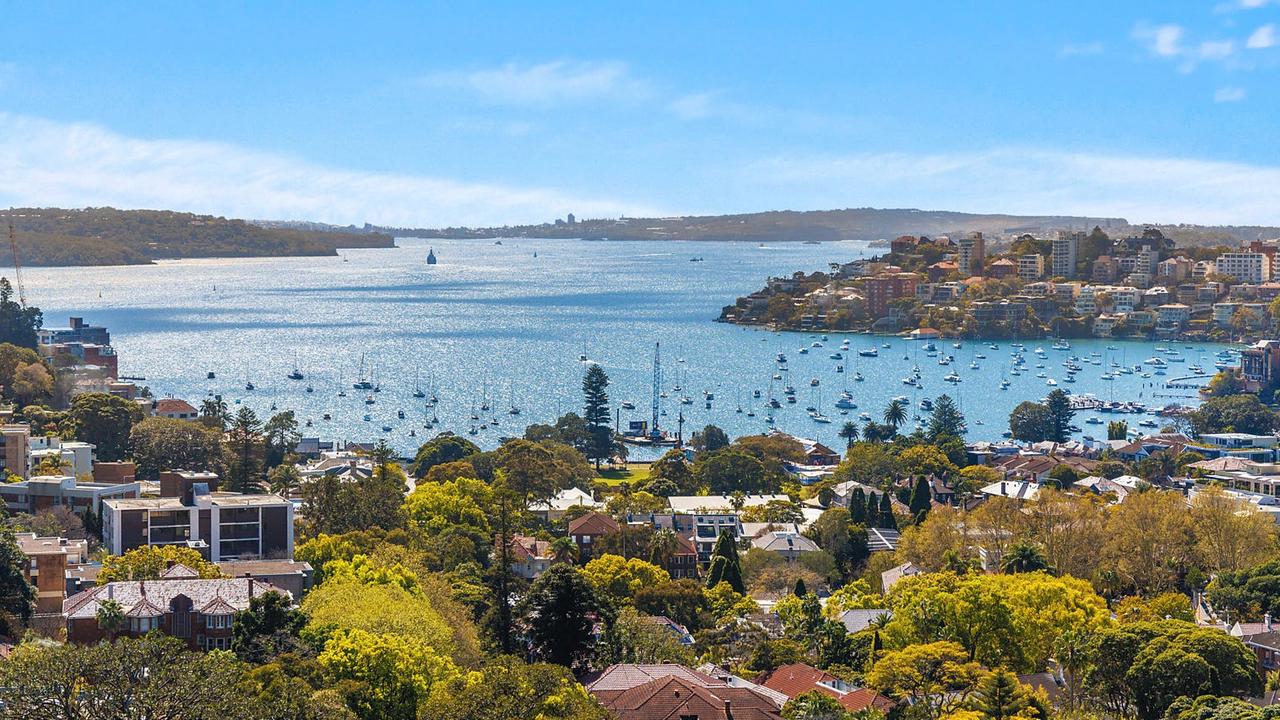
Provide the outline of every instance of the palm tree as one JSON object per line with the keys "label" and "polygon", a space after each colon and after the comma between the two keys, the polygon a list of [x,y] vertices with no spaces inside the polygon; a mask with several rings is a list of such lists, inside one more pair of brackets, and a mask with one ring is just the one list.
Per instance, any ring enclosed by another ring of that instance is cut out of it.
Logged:
{"label": "palm tree", "polygon": [[579,549],[577,543],[571,538],[567,536],[563,536],[557,538],[552,541],[549,548],[553,558],[553,562],[570,563],[576,563],[579,553]]}
{"label": "palm tree", "polygon": [[1001,568],[1004,572],[1009,574],[1042,571],[1047,571],[1051,569],[1046,558],[1038,545],[1027,542],[1019,542],[1009,548],[1002,560]]}
{"label": "palm tree", "polygon": [[838,435],[846,440],[847,448],[851,447],[857,440],[860,434],[857,425],[851,421],[846,421],[841,428]]}
{"label": "palm tree", "polygon": [[124,608],[118,601],[109,598],[100,601],[96,614],[97,624],[106,634],[109,639],[113,639],[124,623]]}
{"label": "palm tree", "polygon": [[667,567],[671,559],[675,554],[678,548],[678,540],[673,530],[669,528],[664,528],[656,531],[652,536],[649,544],[650,562],[660,567]]}
{"label": "palm tree", "polygon": [[220,430],[225,429],[229,416],[229,409],[227,403],[219,396],[212,396],[204,399],[201,405],[200,414],[201,419],[211,426],[215,427]]}
{"label": "palm tree", "polygon": [[883,418],[885,423],[892,426],[895,430],[901,426],[907,419],[906,409],[903,403],[896,399],[891,401],[884,411]]}

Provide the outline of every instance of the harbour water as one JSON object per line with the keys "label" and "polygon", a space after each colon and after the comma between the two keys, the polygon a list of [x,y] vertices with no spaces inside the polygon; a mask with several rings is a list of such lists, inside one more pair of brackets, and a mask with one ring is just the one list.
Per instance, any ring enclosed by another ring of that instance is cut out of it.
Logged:
{"label": "harbour water", "polygon": [[[914,416],[922,399],[950,393],[967,416],[970,439],[999,439],[1014,405],[1046,395],[1050,378],[1074,394],[1153,405],[1196,402],[1194,390],[1165,390],[1162,382],[1189,374],[1196,363],[1211,374],[1218,346],[1174,344],[1184,362],[1170,362],[1163,375],[1122,374],[1103,381],[1113,361],[1129,368],[1156,354],[1153,343],[1079,339],[1068,352],[1051,350],[1052,341],[1025,342],[1026,363],[1020,375],[1011,375],[1010,342],[935,343],[940,355],[926,355],[919,341],[863,335],[780,333],[713,322],[723,305],[762,286],[767,275],[810,271],[878,252],[859,242],[760,246],[739,243],[627,242],[508,239],[501,242],[400,239],[395,250],[344,250],[341,257],[184,260],[149,266],[97,268],[37,268],[24,271],[29,299],[45,311],[45,324],[57,327],[71,314],[110,327],[122,374],[143,376],[156,396],[178,396],[198,405],[210,392],[267,417],[274,407],[295,410],[306,435],[339,440],[385,439],[406,454],[440,430],[452,430],[490,448],[534,422],[549,422],[564,412],[581,410],[582,354],[608,371],[615,410],[625,400],[636,407],[618,412],[623,426],[651,415],[654,344],[661,342],[663,375],[660,426],[674,432],[681,412],[686,433],[712,422],[734,436],[765,431],[771,386],[782,407],[772,412],[777,428],[839,447],[839,426],[865,412],[878,420],[890,398],[907,395]],[[1075,382],[1067,384],[1062,364],[1070,355],[1082,358]],[[363,356],[366,376],[381,392],[354,390]],[[1105,436],[1105,429],[1084,423],[1094,412],[1076,417],[1085,435]],[[434,408],[412,395],[416,387],[440,399]],[[921,388],[901,383],[918,364]],[[832,422],[816,423],[805,411],[812,405]],[[846,389],[857,408],[834,407]],[[794,385],[797,403],[785,403],[784,386]],[[859,357],[857,351],[875,346],[878,357]],[[296,359],[303,380],[288,379]],[[951,365],[938,365],[941,354],[955,355]],[[779,370],[776,355],[787,356],[786,371]],[[429,248],[440,261],[426,265]],[[1043,361],[1031,351],[1044,347]],[[943,380],[954,371],[960,382]]]}

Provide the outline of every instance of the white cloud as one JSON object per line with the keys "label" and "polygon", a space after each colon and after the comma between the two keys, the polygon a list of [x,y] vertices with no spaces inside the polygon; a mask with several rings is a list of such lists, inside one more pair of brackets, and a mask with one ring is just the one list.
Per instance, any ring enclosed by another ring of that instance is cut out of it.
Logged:
{"label": "white cloud", "polygon": [[282,155],[252,150],[226,143],[192,140],[152,140],[127,137],[93,124],[68,124],[0,112],[0,202],[16,205],[83,207],[104,206],[184,210],[244,218],[305,219],[343,224],[369,222],[401,226],[480,225],[542,221],[571,210],[581,216],[651,215],[664,214],[652,207],[563,192],[556,189],[458,181],[446,178],[337,169]]}
{"label": "white cloud", "polygon": [[1181,55],[1184,51],[1181,43],[1185,33],[1185,29],[1177,25],[1168,24],[1154,27],[1140,26],[1134,30],[1134,37],[1145,44],[1149,52],[1159,57],[1175,57]]}
{"label": "white cloud", "polygon": [[1246,98],[1246,89],[1239,87],[1233,87],[1229,86],[1220,88],[1214,93],[1214,101],[1218,103],[1238,102]]}
{"label": "white cloud", "polygon": [[741,174],[758,186],[780,196],[803,197],[808,208],[851,206],[940,208],[959,211],[1118,216],[1133,221],[1280,224],[1280,167],[1182,158],[1076,153],[1017,148],[1001,148],[980,152],[945,154],[880,153],[831,157],[785,156],[766,159],[750,165]]}
{"label": "white cloud", "polygon": [[427,87],[456,88],[469,91],[489,102],[518,105],[549,105],[563,102],[607,98],[636,101],[649,97],[652,93],[648,84],[634,76],[627,64],[618,61],[579,62],[560,60],[532,65],[508,63],[496,68],[436,73],[422,79]]}
{"label": "white cloud", "polygon": [[1059,52],[1059,57],[1088,56],[1094,56],[1103,54],[1104,48],[1103,43],[1095,41],[1095,42],[1075,44],[1076,43],[1069,43],[1063,46]]}
{"label": "white cloud", "polygon": [[1270,0],[1240,0],[1239,4],[1242,8],[1249,9],[1255,9],[1263,7],[1269,4]]}
{"label": "white cloud", "polygon": [[1246,42],[1246,47],[1250,49],[1262,49],[1271,47],[1277,45],[1276,26],[1273,24],[1268,24],[1259,27],[1250,35]]}
{"label": "white cloud", "polygon": [[1235,51],[1235,43],[1230,40],[1224,40],[1222,41],[1205,41],[1200,44],[1198,54],[1201,59],[1210,60],[1221,60],[1230,57]]}

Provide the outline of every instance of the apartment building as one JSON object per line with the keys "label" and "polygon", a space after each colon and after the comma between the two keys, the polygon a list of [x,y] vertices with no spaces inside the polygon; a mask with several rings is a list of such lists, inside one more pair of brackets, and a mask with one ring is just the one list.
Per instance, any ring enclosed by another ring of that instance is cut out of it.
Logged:
{"label": "apartment building", "polygon": [[0,427],[0,466],[9,473],[25,479],[29,476],[30,468],[30,426],[21,424],[7,424]]}
{"label": "apartment building", "polygon": [[209,473],[187,473],[179,471],[161,474],[161,498],[110,499],[103,502],[103,538],[105,547],[113,554],[121,554],[131,549],[148,545],[185,545],[196,549],[213,562],[240,559],[292,557],[294,548],[294,507],[288,500],[277,495],[250,495],[215,491],[216,477]]}
{"label": "apartment building", "polygon": [[61,613],[67,589],[66,571],[68,567],[85,564],[89,559],[88,541],[83,539],[75,540],[59,537],[42,537],[32,533],[16,533],[15,538],[20,549],[29,558],[29,562],[24,568],[24,575],[37,590],[36,614]]}
{"label": "apartment building", "polygon": [[866,298],[866,304],[869,314],[874,318],[881,318],[887,316],[890,301],[898,298],[914,296],[919,276],[914,273],[887,273],[865,279],[863,288]]}
{"label": "apartment building", "polygon": [[140,487],[138,483],[105,484],[93,482],[79,482],[74,476],[37,476],[24,481],[0,485],[0,500],[4,501],[10,513],[36,513],[59,506],[67,507],[77,514],[82,514],[86,508],[92,507],[95,513],[101,513],[105,501],[111,498],[122,499],[139,497]]}
{"label": "apartment building", "polygon": [[1038,254],[1028,254],[1019,256],[1017,266],[1017,271],[1018,277],[1024,280],[1039,280],[1044,274],[1044,257]]}
{"label": "apartment building", "polygon": [[1052,241],[1051,266],[1052,276],[1070,278],[1075,277],[1078,260],[1079,244],[1085,238],[1084,233],[1076,232],[1059,231]]}
{"label": "apartment building", "polygon": [[968,277],[982,274],[985,261],[985,240],[982,233],[975,231],[958,241],[958,255],[957,262],[959,271],[963,277]]}
{"label": "apartment building", "polygon": [[29,466],[34,469],[46,461],[57,463],[61,472],[77,477],[85,477],[92,474],[96,446],[83,442],[62,440],[56,436],[44,436],[30,438]]}
{"label": "apartment building", "polygon": [[1270,257],[1264,253],[1242,251],[1221,254],[1215,262],[1215,266],[1217,274],[1233,277],[1240,283],[1251,284],[1261,284],[1270,280],[1272,271]]}

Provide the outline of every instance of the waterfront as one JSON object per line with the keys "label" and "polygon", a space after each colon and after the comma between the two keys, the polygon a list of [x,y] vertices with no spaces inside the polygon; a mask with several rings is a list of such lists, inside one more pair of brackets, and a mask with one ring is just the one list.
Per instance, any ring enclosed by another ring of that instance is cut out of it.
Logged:
{"label": "waterfront", "polygon": [[[179,396],[197,405],[211,391],[269,416],[271,406],[296,410],[306,435],[361,441],[385,437],[404,453],[444,428],[465,435],[471,426],[498,419],[473,439],[489,448],[533,422],[549,422],[562,412],[580,411],[581,353],[608,371],[614,404],[629,400],[636,409],[621,411],[622,423],[649,418],[654,342],[663,343],[664,429],[675,430],[677,412],[684,410],[686,433],[711,421],[733,436],[767,430],[765,405],[778,352],[787,354],[789,371],[773,387],[780,400],[784,384],[795,385],[798,402],[775,411],[777,428],[839,447],[838,428],[864,411],[877,419],[892,396],[907,395],[915,413],[919,400],[947,393],[956,398],[969,421],[970,439],[998,440],[1016,403],[1044,397],[1050,377],[1074,393],[1155,405],[1195,401],[1193,397],[1153,397],[1154,384],[1183,375],[1198,361],[1210,374],[1218,345],[1179,345],[1187,362],[1170,364],[1166,377],[1131,374],[1100,380],[1112,359],[1129,367],[1154,355],[1154,343],[1078,340],[1070,352],[1050,351],[1051,342],[1027,342],[1027,368],[1018,376],[1008,375],[1010,343],[966,343],[959,349],[939,339],[938,349],[956,356],[955,364],[943,366],[905,339],[853,335],[843,361],[831,359],[842,338],[833,333],[823,348],[810,347],[820,338],[712,322],[722,306],[755,289],[770,274],[810,271],[876,253],[862,242],[758,245],[702,242],[467,241],[401,239],[397,250],[345,250],[342,257],[193,260],[134,267],[37,269],[26,272],[28,297],[45,311],[45,325],[58,326],[71,314],[111,327],[123,374],[143,376],[157,396]],[[367,375],[382,387],[371,406],[352,386],[364,355]],[[1095,351],[1103,365],[1086,365],[1069,385],[1060,363],[1072,354],[1086,359]],[[845,388],[859,407],[843,417],[833,405]],[[431,410],[412,395],[416,377],[423,390],[441,399]],[[803,409],[819,403],[832,424],[814,423]],[[923,390],[900,382],[918,363]],[[1104,435],[1083,413],[1076,419],[1086,434]],[[1036,345],[1047,349],[1044,369],[1034,368]],[[306,380],[288,380],[295,356]],[[857,357],[856,350],[879,346],[879,358]],[[424,264],[429,246],[440,258],[440,265]],[[441,423],[428,431],[422,421],[434,415]],[[1170,395],[1194,396],[1193,390],[1159,390]],[[963,379],[956,384],[942,380],[952,370]],[[708,410],[703,391],[716,395]],[[479,410],[487,395],[493,409]],[[681,393],[693,404],[677,405]]]}

